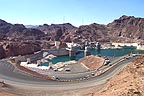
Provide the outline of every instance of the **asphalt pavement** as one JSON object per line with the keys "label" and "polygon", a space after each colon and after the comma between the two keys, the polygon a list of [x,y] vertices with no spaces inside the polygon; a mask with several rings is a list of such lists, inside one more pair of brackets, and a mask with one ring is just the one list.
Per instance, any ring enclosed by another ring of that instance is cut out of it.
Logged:
{"label": "asphalt pavement", "polygon": [[136,57],[133,57],[129,59],[125,59],[124,61],[118,63],[113,66],[107,71],[100,75],[93,78],[91,78],[87,80],[78,81],[70,82],[62,82],[49,80],[45,80],[41,78],[31,76],[24,73],[20,71],[16,68],[10,64],[7,63],[9,62],[4,61],[0,61],[0,80],[5,82],[5,83],[13,86],[16,87],[24,89],[34,89],[39,90],[37,89],[46,90],[64,90],[80,88],[89,87],[98,85],[103,84],[109,79],[111,78],[118,73],[121,69],[135,58]]}

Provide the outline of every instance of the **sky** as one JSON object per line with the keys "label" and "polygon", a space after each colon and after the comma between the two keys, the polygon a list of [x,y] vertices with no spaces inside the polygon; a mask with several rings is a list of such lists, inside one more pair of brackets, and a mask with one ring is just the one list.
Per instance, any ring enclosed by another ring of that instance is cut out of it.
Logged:
{"label": "sky", "polygon": [[4,20],[10,23],[14,24],[19,23],[17,24],[32,25],[52,24],[70,23],[76,26],[85,25],[87,25],[93,23],[103,24],[107,24],[111,22],[115,19],[117,19],[123,15],[133,16],[138,17],[144,18],[144,0],[0,0],[0,19]]}

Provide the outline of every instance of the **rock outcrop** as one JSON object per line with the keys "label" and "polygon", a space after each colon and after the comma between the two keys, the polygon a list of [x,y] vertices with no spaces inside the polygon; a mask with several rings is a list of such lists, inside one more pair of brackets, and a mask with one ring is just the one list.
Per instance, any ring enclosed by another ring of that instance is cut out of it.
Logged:
{"label": "rock outcrop", "polygon": [[75,27],[69,23],[64,23],[66,24],[56,24],[46,25],[48,24],[41,25],[38,27],[36,28],[40,30],[49,36],[50,36],[50,40],[57,40],[57,41],[61,40],[65,41],[65,39],[64,38],[68,36],[69,33],[70,35],[71,31],[72,30],[77,28]]}
{"label": "rock outcrop", "polygon": [[118,19],[114,20],[113,22],[108,24],[107,26],[108,30],[108,34],[111,40],[113,39],[113,40],[121,42],[135,42],[135,40],[144,40],[144,18],[136,18],[133,16],[126,16],[124,15]]}
{"label": "rock outcrop", "polygon": [[0,35],[0,40],[5,40],[3,39],[8,40],[16,40],[14,39],[18,40],[22,40],[20,41],[28,39],[27,40],[31,39],[30,40],[32,39],[30,38],[34,38],[39,39],[45,35],[44,32],[41,31],[37,29],[32,28],[34,29],[30,28],[24,28],[26,27],[22,24],[12,24],[5,22],[7,21],[1,20],[0,21],[0,33],[1,37]]}
{"label": "rock outcrop", "polygon": [[24,30],[23,30],[22,34],[26,36],[35,36],[33,37],[37,36],[41,36],[44,35],[44,32],[41,31],[37,29],[33,29],[29,28]]}
{"label": "rock outcrop", "polygon": [[6,57],[5,51],[3,47],[2,46],[1,44],[0,47],[0,59]]}
{"label": "rock outcrop", "polygon": [[37,51],[41,50],[41,48],[39,44],[27,42],[9,42],[1,44],[0,49],[0,54],[1,52],[0,56],[1,58],[6,57],[13,56],[24,55],[31,54]]}
{"label": "rock outcrop", "polygon": [[107,27],[104,25],[102,25],[94,23],[93,24],[80,26],[78,29],[79,30],[76,30],[75,34],[75,38],[76,36],[82,41],[93,41],[91,42],[96,41],[109,41],[107,37]]}

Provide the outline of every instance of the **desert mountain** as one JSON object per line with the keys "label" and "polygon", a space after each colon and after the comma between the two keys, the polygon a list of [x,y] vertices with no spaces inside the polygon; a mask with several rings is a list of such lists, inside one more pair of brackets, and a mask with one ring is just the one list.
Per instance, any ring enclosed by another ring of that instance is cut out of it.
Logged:
{"label": "desert mountain", "polygon": [[133,42],[137,40],[144,40],[144,18],[136,18],[133,16],[128,16],[124,15],[118,19],[114,20],[113,22],[108,24],[107,26],[108,30],[108,34],[110,38],[115,40],[117,41],[119,40],[127,42],[127,41],[131,41]]}
{"label": "desert mountain", "polygon": [[[16,38],[27,39],[31,39],[33,38],[43,40],[54,40],[70,42],[72,41],[76,42],[93,41],[101,41],[108,42],[106,41],[129,42],[134,42],[142,40],[144,40],[144,18],[137,18],[133,16],[129,16],[123,15],[123,16],[106,25],[99,24],[95,23],[93,23],[89,25],[83,25],[79,27],[78,28],[69,23],[59,24],[52,24],[50,25],[46,24],[37,26],[39,27],[33,28],[26,28],[24,25],[20,24],[10,24],[3,20],[0,20],[0,34],[1,34],[0,38],[7,37],[11,37],[12,39]],[[28,37],[31,36],[30,38]]]}
{"label": "desert mountain", "polygon": [[51,40],[55,40],[53,39],[60,41],[58,40],[63,40],[64,38],[65,37],[66,37],[70,34],[74,32],[74,30],[78,29],[77,28],[69,23],[66,23],[62,24],[52,24],[50,25],[46,24],[38,26],[37,29],[41,30],[43,32],[50,37]]}
{"label": "desert mountain", "polygon": [[107,41],[124,42],[137,42],[141,40],[144,40],[144,18],[137,18],[133,16],[129,16],[123,15],[123,16],[106,25],[99,24],[95,23],[93,23],[89,25],[83,25],[77,28],[72,25],[68,23],[62,24],[55,24],[49,25],[45,24],[38,27],[37,29],[38,29],[49,35],[57,40],[70,41],[78,42],[91,41]]}
{"label": "desert mountain", "polygon": [[[41,50],[43,48],[50,48],[51,46],[48,41],[52,41],[57,40],[55,41],[74,42],[82,42],[89,41],[94,42],[92,41],[107,42],[111,42],[109,41],[118,42],[143,42],[144,40],[144,18],[137,18],[133,16],[129,16],[123,15],[123,16],[106,25],[99,24],[95,23],[93,23],[89,25],[83,25],[79,27],[76,27],[69,23],[59,24],[55,24],[47,25],[49,24],[40,25],[36,28],[27,28],[22,24],[12,24],[8,23],[5,21],[0,19],[0,51],[1,55],[0,58],[2,58],[6,56],[11,56],[8,50],[14,51],[13,55],[18,55],[22,54],[18,52],[14,52],[16,51],[11,49],[20,48],[15,45],[23,45],[28,47],[24,47],[24,49],[27,48],[27,52],[26,49],[23,54],[31,53],[35,51],[36,50],[28,50],[29,48],[33,47],[37,50]],[[5,45],[9,45],[7,49],[7,46],[5,49]]]}

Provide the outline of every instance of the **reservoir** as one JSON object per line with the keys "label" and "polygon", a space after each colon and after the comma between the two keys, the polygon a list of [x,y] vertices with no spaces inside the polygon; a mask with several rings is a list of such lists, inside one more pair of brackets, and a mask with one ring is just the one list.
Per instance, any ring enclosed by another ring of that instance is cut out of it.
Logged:
{"label": "reservoir", "polygon": [[[90,54],[93,55],[97,55],[111,57],[117,57],[132,53],[140,53],[140,54],[144,53],[144,50],[130,49],[126,49],[122,48],[124,49],[102,49],[98,51],[99,50],[92,49],[90,50]],[[64,62],[72,60],[77,60],[75,61],[79,60],[79,59],[84,57],[84,52],[80,52],[77,54],[76,55],[74,58],[70,58],[69,56],[62,56],[54,58],[50,61],[54,64],[55,64],[59,62]],[[49,64],[47,63],[42,64],[46,66]]]}

